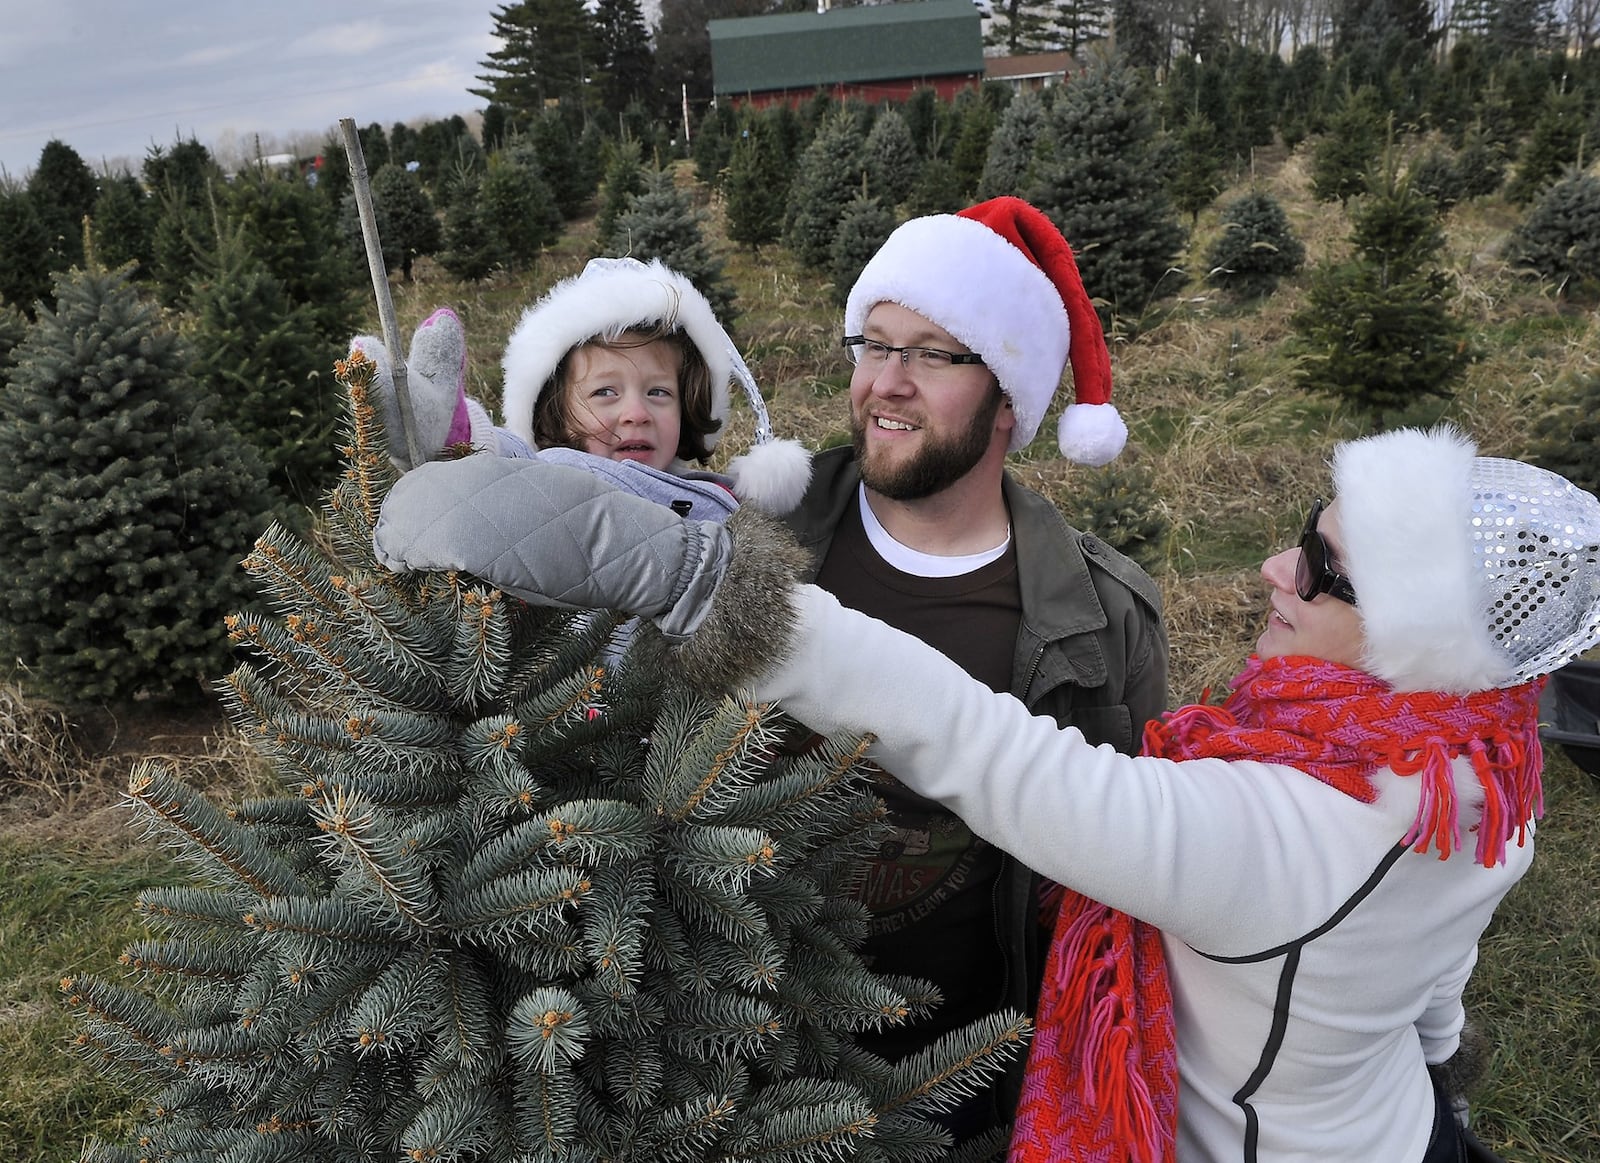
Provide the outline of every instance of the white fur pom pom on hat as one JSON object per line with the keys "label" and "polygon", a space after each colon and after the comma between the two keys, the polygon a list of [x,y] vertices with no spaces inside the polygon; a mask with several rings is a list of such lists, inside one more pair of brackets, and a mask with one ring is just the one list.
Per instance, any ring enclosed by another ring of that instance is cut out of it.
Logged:
{"label": "white fur pom pom on hat", "polygon": [[1097,466],[1116,458],[1126,441],[1127,427],[1111,402],[1110,357],[1099,318],[1082,282],[1071,247],[1046,215],[1022,199],[1001,196],[959,212],[911,219],[898,228],[866,265],[847,298],[845,333],[860,334],[873,305],[890,301],[926,317],[982,357],[1011,403],[1016,419],[1009,450],[1024,448],[1036,435],[1070,360],[1076,398],[1058,423],[1058,443],[1064,457]]}

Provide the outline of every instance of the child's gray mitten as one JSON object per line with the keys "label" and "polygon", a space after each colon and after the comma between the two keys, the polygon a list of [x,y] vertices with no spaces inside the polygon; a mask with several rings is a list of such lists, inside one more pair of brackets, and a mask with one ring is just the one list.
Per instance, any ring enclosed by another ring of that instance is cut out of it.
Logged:
{"label": "child's gray mitten", "polygon": [[[463,324],[450,308],[439,308],[419,325],[412,338],[406,365],[408,389],[419,456],[426,462],[454,445],[481,444],[485,438],[492,441],[492,424],[484,410],[465,394],[466,342]],[[389,353],[379,338],[360,334],[352,340],[351,348],[363,351],[377,365],[375,379],[391,461],[402,474],[415,466],[411,461],[395,390]]]}
{"label": "child's gray mitten", "polygon": [[672,661],[686,683],[706,693],[726,692],[766,669],[788,650],[795,616],[790,593],[806,557],[780,522],[752,507],[739,508],[726,522],[689,520],[580,469],[533,460],[489,456],[428,463],[401,477],[385,499],[373,539],[379,562],[393,570],[462,570],[532,603],[560,608],[605,608],[650,617],[674,646]]}
{"label": "child's gray mitten", "polygon": [[687,639],[703,622],[732,550],[729,538],[721,523],[684,520],[667,508],[622,491],[584,470],[537,461],[494,457],[472,457],[426,464],[402,476],[385,499],[373,539],[379,561],[394,570],[447,569],[467,571],[530,603],[561,608],[611,609],[653,618],[670,639]]}

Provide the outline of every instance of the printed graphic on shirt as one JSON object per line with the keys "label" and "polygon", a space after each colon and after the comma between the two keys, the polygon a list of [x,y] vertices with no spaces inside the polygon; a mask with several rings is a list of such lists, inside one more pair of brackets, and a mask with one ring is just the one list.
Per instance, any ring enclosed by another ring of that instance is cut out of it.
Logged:
{"label": "printed graphic on shirt", "polygon": [[868,858],[854,895],[872,913],[872,935],[898,932],[954,901],[965,891],[983,887],[973,881],[987,844],[975,836],[957,817],[913,793],[890,775],[877,776],[877,790],[886,803],[890,828],[874,854]]}

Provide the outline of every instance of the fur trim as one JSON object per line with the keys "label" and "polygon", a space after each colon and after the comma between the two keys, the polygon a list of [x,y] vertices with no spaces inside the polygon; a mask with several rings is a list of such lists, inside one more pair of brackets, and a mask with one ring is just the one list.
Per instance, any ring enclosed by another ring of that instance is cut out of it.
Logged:
{"label": "fur trim", "polygon": [[1502,687],[1513,678],[1513,664],[1497,647],[1488,630],[1484,594],[1472,545],[1470,476],[1476,451],[1472,442],[1452,427],[1430,431],[1403,429],[1343,444],[1336,450],[1332,474],[1340,507],[1344,565],[1356,594],[1366,637],[1364,668],[1399,691],[1433,691],[1462,694]]}
{"label": "fur trim", "polygon": [[735,494],[741,501],[771,513],[781,515],[792,511],[798,506],[810,482],[812,471],[810,453],[804,446],[794,440],[774,440],[756,446],[731,461],[727,469]]}
{"label": "fur trim", "polygon": [[1063,455],[1076,462],[1092,466],[1101,466],[1116,458],[1126,443],[1128,432],[1125,422],[1112,404],[1070,404],[1063,412],[1058,422],[1058,445]]}
{"label": "fur trim", "polygon": [[896,229],[865,267],[846,299],[845,334],[860,334],[873,305],[890,301],[926,317],[982,357],[1013,404],[1016,422],[1008,450],[1025,448],[1037,433],[1067,365],[1071,327],[1061,295],[1043,271],[987,225],[955,215],[945,214],[911,219]]}
{"label": "fur trim", "polygon": [[[504,376],[502,410],[507,428],[533,447],[533,414],[539,395],[562,357],[572,348],[609,330],[656,323],[674,324],[688,335],[708,364],[713,392],[712,417],[725,422],[730,408],[728,384],[732,371],[732,345],[709,303],[689,279],[654,259],[645,264],[632,259],[595,259],[578,274],[559,282],[524,313],[508,339],[502,361]],[[706,436],[707,447],[714,447],[721,431]]]}
{"label": "fur trim", "polygon": [[754,507],[742,507],[725,522],[734,549],[728,567],[714,593],[710,612],[691,638],[668,651],[669,660],[687,686],[703,695],[728,694],[789,656],[798,620],[792,598],[794,584],[810,562],[790,531],[776,519]]}

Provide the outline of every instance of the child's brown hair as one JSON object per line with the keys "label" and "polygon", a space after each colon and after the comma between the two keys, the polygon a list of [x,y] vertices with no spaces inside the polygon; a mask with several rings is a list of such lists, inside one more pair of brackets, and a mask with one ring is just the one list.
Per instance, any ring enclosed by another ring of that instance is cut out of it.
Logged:
{"label": "child's brown hair", "polygon": [[679,407],[681,416],[679,442],[674,456],[679,460],[703,463],[711,456],[705,438],[721,429],[721,422],[712,417],[713,393],[710,372],[702,353],[685,332],[662,323],[612,328],[565,352],[539,392],[532,420],[534,440],[538,447],[581,447],[583,435],[573,421],[566,390],[571,374],[573,355],[587,347],[601,347],[612,350],[627,350],[659,341],[668,343],[678,354]]}

